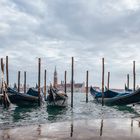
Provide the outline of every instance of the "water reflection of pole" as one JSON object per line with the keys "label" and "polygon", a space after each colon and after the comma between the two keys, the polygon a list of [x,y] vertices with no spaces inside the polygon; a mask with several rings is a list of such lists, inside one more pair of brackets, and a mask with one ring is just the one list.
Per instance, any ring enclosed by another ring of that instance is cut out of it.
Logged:
{"label": "water reflection of pole", "polygon": [[133,132],[133,118],[131,121],[131,135]]}
{"label": "water reflection of pole", "polygon": [[38,136],[42,135],[41,134],[41,125],[38,125],[37,132],[38,132]]}
{"label": "water reflection of pole", "polygon": [[131,127],[133,127],[133,118],[131,121]]}
{"label": "water reflection of pole", "polygon": [[73,123],[71,123],[71,132],[70,137],[73,137]]}
{"label": "water reflection of pole", "polygon": [[138,122],[138,126],[140,127],[140,122]]}
{"label": "water reflection of pole", "polygon": [[103,118],[101,121],[100,134],[101,137],[103,134]]}
{"label": "water reflection of pole", "polygon": [[73,137],[73,126],[74,128],[73,121],[73,110],[71,113],[71,124],[70,129],[71,127],[70,136],[71,137]]}
{"label": "water reflection of pole", "polygon": [[9,130],[5,130],[3,136],[2,135],[3,140],[10,140],[11,138],[9,132]]}

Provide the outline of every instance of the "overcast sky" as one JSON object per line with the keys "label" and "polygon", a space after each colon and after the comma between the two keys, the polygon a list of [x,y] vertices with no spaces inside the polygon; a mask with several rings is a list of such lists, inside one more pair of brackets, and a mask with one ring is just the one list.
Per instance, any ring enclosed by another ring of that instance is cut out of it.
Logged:
{"label": "overcast sky", "polygon": [[[47,79],[49,84],[52,80],[53,76],[52,75],[56,64],[59,77],[59,81],[63,80],[64,70],[68,70],[68,81],[70,81],[70,73],[71,57],[75,56],[75,81],[80,82],[84,81],[85,79],[86,70],[89,70],[90,79],[90,84],[101,86],[101,60],[103,56],[105,59],[105,66],[106,80],[107,78],[107,72],[111,71],[111,87],[116,88],[123,88],[126,81],[126,74],[130,73],[131,83],[132,81],[132,63],[134,59],[136,62],[137,80],[137,84],[140,84],[140,11],[140,0],[66,0],[0,0],[0,53],[1,57],[9,56],[10,82],[17,81],[17,70],[25,71],[26,69],[28,78],[28,83],[35,83],[37,78],[37,58],[42,57],[42,71],[46,68],[48,72]],[[43,72],[42,74],[42,82],[43,80]]]}

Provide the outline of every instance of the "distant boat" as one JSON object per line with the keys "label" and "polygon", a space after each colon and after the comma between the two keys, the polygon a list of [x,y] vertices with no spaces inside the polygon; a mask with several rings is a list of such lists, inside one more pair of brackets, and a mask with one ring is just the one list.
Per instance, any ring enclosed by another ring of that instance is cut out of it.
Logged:
{"label": "distant boat", "polygon": [[55,106],[66,107],[68,104],[68,96],[62,91],[57,90],[59,89],[53,88],[51,87],[48,91],[47,99],[46,99],[48,107],[49,106]]}
{"label": "distant boat", "polygon": [[128,92],[132,92],[133,90],[128,88],[125,84],[125,91]]}
{"label": "distant boat", "polygon": [[16,104],[18,106],[35,105],[34,104],[38,103],[38,93],[37,89],[33,88],[30,88],[27,93],[20,93],[13,89],[9,87],[7,89],[7,94],[9,98],[11,103]]}
{"label": "distant boat", "polygon": [[[109,90],[105,91],[104,94],[104,103],[110,105],[124,105],[136,103],[140,102],[140,88],[138,89],[134,92],[127,92],[121,93]],[[91,95],[95,98],[97,102],[101,103],[102,101],[102,92],[100,92],[96,91],[92,86],[90,89],[90,91]]]}

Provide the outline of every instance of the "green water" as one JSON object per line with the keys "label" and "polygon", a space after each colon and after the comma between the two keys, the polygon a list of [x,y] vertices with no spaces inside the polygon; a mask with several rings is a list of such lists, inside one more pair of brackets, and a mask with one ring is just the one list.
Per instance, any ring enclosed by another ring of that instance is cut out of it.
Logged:
{"label": "green water", "polygon": [[101,105],[94,102],[92,97],[89,94],[89,101],[87,104],[85,101],[85,94],[83,93],[75,93],[74,96],[74,105],[73,109],[71,109],[70,104],[70,94],[68,94],[69,98],[69,104],[67,108],[51,107],[47,108],[47,104],[43,104],[41,107],[35,106],[37,107],[29,107],[23,108],[13,105],[8,109],[4,109],[0,106],[0,129],[3,129],[11,127],[21,126],[38,124],[51,123],[57,122],[70,121],[72,117],[74,121],[75,120],[79,120],[88,119],[88,120],[95,119],[99,119],[118,118],[127,118],[138,117],[140,114],[140,105],[132,106],[116,106],[110,107],[112,106],[106,106],[102,107]]}

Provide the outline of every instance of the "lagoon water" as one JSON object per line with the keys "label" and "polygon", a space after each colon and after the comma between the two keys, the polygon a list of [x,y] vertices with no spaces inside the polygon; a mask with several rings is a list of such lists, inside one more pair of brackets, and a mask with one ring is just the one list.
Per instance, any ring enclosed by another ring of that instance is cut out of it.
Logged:
{"label": "lagoon water", "polygon": [[90,95],[88,104],[85,101],[85,93],[74,93],[74,106],[71,110],[70,103],[70,94],[68,94],[69,98],[69,106],[65,108],[47,108],[46,104],[44,104],[40,107],[29,107],[24,108],[18,107],[12,104],[9,109],[4,109],[0,106],[0,140],[41,140],[99,140],[103,139],[106,140],[130,140],[134,139],[135,140],[140,139],[140,117],[139,119],[140,113],[140,105],[138,104],[134,106],[131,105],[127,106],[116,106],[110,107],[112,106],[106,106],[102,107],[101,105],[96,103]]}
{"label": "lagoon water", "polygon": [[87,104],[85,101],[85,94],[83,93],[74,93],[74,105],[73,109],[71,109],[70,104],[70,94],[68,94],[69,98],[69,103],[68,107],[64,108],[59,108],[53,107],[47,108],[46,104],[44,104],[40,107],[23,108],[12,105],[8,110],[1,107],[0,110],[0,129],[2,129],[12,127],[29,125],[36,124],[52,123],[59,122],[70,121],[72,117],[73,119],[74,120],[82,120],[89,119],[87,120],[96,119],[100,119],[119,118],[134,118],[139,117],[140,113],[140,105],[132,106],[133,105],[127,106],[119,106],[121,107],[116,106],[110,107],[112,106],[106,106],[102,107],[101,105],[96,103],[90,95],[89,96],[89,101]]}

